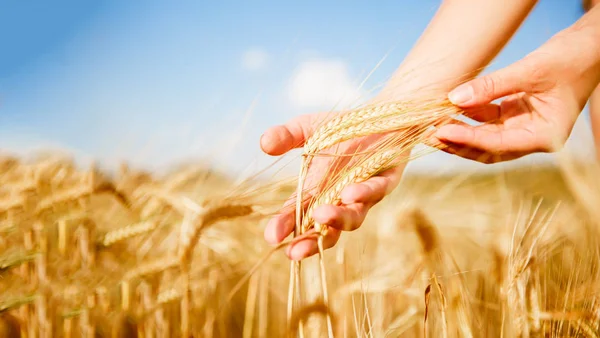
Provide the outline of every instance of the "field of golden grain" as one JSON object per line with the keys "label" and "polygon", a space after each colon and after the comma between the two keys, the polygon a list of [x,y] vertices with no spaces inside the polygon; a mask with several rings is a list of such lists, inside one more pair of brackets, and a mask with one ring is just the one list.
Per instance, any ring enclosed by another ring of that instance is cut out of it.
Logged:
{"label": "field of golden grain", "polygon": [[116,173],[105,173],[96,167],[77,168],[69,158],[46,156],[31,160],[3,157],[0,162],[0,337],[171,337],[184,335],[198,337],[283,337],[300,332],[305,337],[326,336],[328,315],[336,337],[598,337],[600,316],[600,249],[598,172],[594,167],[574,164],[503,172],[498,174],[451,176],[408,175],[394,193],[375,207],[360,230],[344,234],[337,246],[325,251],[324,264],[327,273],[328,305],[323,302],[317,257],[303,260],[301,302],[290,323],[285,319],[290,263],[281,252],[269,247],[262,238],[263,226],[295,188],[294,182],[246,181],[241,183],[201,166],[184,166],[161,177],[123,167]]}

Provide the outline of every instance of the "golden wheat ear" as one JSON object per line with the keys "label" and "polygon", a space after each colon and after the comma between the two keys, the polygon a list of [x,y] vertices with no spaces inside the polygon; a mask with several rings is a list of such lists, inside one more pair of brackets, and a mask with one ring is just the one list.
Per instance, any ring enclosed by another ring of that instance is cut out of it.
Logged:
{"label": "golden wheat ear", "polygon": [[181,234],[180,236],[178,258],[183,262],[188,260],[192,253],[201,231],[215,223],[220,221],[247,216],[254,212],[253,205],[240,204],[216,203],[218,204],[203,207],[197,206],[197,213],[192,219],[182,225]]}
{"label": "golden wheat ear", "polygon": [[341,114],[316,130],[314,134],[308,139],[303,149],[306,156],[314,156],[323,150],[345,141],[366,136],[394,132],[399,132],[413,128],[424,128],[449,122],[455,117],[463,113],[462,109],[450,103],[446,98],[441,99],[419,100],[373,104]]}

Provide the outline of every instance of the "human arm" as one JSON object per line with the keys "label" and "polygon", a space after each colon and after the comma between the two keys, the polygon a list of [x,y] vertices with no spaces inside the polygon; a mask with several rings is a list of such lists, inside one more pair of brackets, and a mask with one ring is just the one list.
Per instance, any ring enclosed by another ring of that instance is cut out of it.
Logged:
{"label": "human arm", "polygon": [[477,76],[497,55],[515,33],[537,2],[536,0],[482,1],[473,0],[447,0],[442,2],[434,17],[387,84],[375,100],[393,100],[400,94],[423,88],[434,86],[440,93],[446,93],[460,83]]}
{"label": "human arm", "polygon": [[[589,102],[589,111],[592,130],[595,142],[597,160],[598,158],[600,161],[600,85],[594,91],[591,96]],[[584,10],[588,11],[592,8],[600,3],[600,0],[583,0]]]}
{"label": "human arm", "polygon": [[[555,35],[543,45],[519,61],[507,67],[459,86],[449,94],[450,101],[462,107],[468,109],[484,105],[490,107],[489,103],[497,99],[505,98],[500,105],[473,118],[484,124],[476,126],[453,124],[440,128],[436,134],[441,141],[449,145],[445,151],[470,159],[483,162],[497,162],[515,159],[536,152],[551,152],[559,150],[567,140],[578,117],[600,80],[600,6],[595,6],[574,24]],[[593,122],[598,124],[597,98],[592,98],[591,113],[594,117]]]}
{"label": "human arm", "polygon": [[[441,5],[425,31],[385,87],[372,101],[378,103],[417,93],[423,88],[434,88],[443,94],[459,83],[478,74],[496,55],[515,32],[537,2],[532,0],[482,1],[478,0],[445,0]],[[370,208],[379,201],[397,185],[404,170],[404,166],[400,166],[362,183],[349,186],[341,193],[342,205],[338,206],[325,205],[314,210],[313,216],[316,221],[331,226],[325,241],[325,247],[330,247],[336,243],[341,230],[352,230],[359,227]],[[322,114],[303,115],[283,125],[269,128],[261,138],[260,144],[264,152],[271,155],[281,155],[296,147],[301,146],[318,125],[314,122],[321,120]],[[287,210],[272,218],[265,229],[265,239],[272,244],[279,243],[291,233],[294,227],[294,212]],[[288,249],[287,254],[293,259],[301,259],[316,253],[316,242],[312,240],[305,240]],[[318,174],[318,168],[324,169],[327,159],[316,158],[310,170]],[[350,154],[360,142],[370,142],[370,140],[353,140],[344,145]],[[295,204],[288,201],[287,205]]]}
{"label": "human arm", "polygon": [[596,152],[596,156],[599,161],[600,159],[600,86],[595,89],[595,90],[590,98],[589,103],[589,110],[591,125],[595,143]]}

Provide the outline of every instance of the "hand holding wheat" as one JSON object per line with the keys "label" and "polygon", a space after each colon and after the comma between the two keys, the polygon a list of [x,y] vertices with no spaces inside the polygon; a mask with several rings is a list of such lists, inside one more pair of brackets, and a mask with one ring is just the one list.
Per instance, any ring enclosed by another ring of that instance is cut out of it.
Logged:
{"label": "hand holding wheat", "polygon": [[[470,159],[486,163],[511,160],[536,152],[553,152],[559,150],[566,142],[578,117],[592,93],[600,81],[600,44],[598,40],[600,33],[600,7],[594,7],[580,22],[556,35],[538,49],[523,59],[507,67],[457,87],[449,96],[452,102],[466,109],[478,107],[481,111],[472,118],[484,124],[477,126],[451,124],[440,129],[436,135],[441,141],[450,145],[444,151]],[[490,102],[505,97],[500,105],[490,104]]]}
{"label": "hand holding wheat", "polygon": [[[294,260],[290,267],[290,286],[288,296],[288,320],[292,319],[297,290],[301,289],[301,267],[299,261],[318,252],[324,305],[328,305],[326,270],[323,260],[324,250],[334,245],[339,238],[341,230],[354,230],[361,225],[369,209],[395,187],[402,171],[401,165],[410,160],[413,146],[431,139],[431,127],[438,127],[450,121],[457,114],[463,113],[460,109],[446,100],[434,97],[427,99],[407,99],[393,102],[374,103],[346,112],[337,114],[330,118],[321,114],[304,116],[286,125],[269,129],[261,139],[261,148],[270,155],[279,155],[299,146],[303,146],[303,157],[295,196],[287,201],[287,205],[295,205],[295,209],[284,211],[270,221],[265,230],[265,239],[274,244],[279,243],[293,231],[295,241],[287,250],[287,256]],[[327,316],[329,338],[333,336],[332,318]],[[339,152],[332,151],[335,146]]]}
{"label": "hand holding wheat", "polygon": [[[406,160],[413,146],[426,140],[425,129],[449,120],[453,115],[461,113],[460,109],[443,99],[407,99],[392,102],[374,103],[349,111],[329,116],[325,113],[302,116],[284,125],[269,128],[261,139],[261,148],[269,155],[281,155],[295,148],[303,147],[304,153],[303,169],[300,179],[301,204],[297,204],[296,197],[291,197],[285,205],[290,206],[296,204],[296,209],[286,209],[269,222],[265,230],[265,239],[272,244],[278,244],[293,231],[302,228],[300,232],[309,231],[313,224],[326,225],[328,230],[323,232],[323,247],[328,248],[336,244],[341,231],[350,231],[359,228],[370,208],[386,196],[399,182],[402,170],[400,157]],[[287,253],[292,260],[299,260],[318,253],[317,239],[307,238],[288,248]],[[296,212],[302,204],[302,211],[309,210],[302,222]]]}
{"label": "hand holding wheat", "polygon": [[[398,184],[401,172],[395,168],[384,172],[361,183],[348,185],[341,193],[341,206],[325,205],[316,208],[312,215],[316,222],[329,225],[331,229],[326,236],[324,242],[326,249],[336,244],[341,230],[356,230],[362,223],[369,209]],[[267,130],[261,139],[261,147],[265,153],[275,156],[282,155],[295,148],[303,147],[306,141],[312,136],[320,121],[325,118],[326,113],[301,116],[283,125],[273,127]],[[285,205],[290,207],[270,220],[265,230],[265,239],[272,244],[281,243],[294,229],[295,220],[294,199],[292,196]],[[335,157],[319,157],[314,159],[309,170],[306,182],[307,190],[315,190],[322,177],[335,162],[339,167],[347,163],[348,158]],[[306,239],[288,248],[287,253],[290,259],[299,260],[317,253],[317,244],[315,240]],[[340,145],[337,152],[349,154],[378,140],[380,136],[375,135],[349,140]],[[302,199],[309,199],[310,194]]]}

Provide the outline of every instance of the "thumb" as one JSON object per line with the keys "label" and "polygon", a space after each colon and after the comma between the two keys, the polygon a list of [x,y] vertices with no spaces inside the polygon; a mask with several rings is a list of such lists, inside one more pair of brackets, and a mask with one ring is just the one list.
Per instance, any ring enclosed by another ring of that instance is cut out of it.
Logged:
{"label": "thumb", "polygon": [[521,61],[482,77],[471,80],[457,87],[448,94],[448,99],[454,104],[461,107],[468,108],[487,104],[497,99],[513,94],[521,92],[526,92],[533,87],[533,77],[528,75],[534,70],[526,64],[524,60]]}
{"label": "thumb", "polygon": [[270,155],[281,155],[293,149],[298,148],[303,146],[307,139],[311,136],[314,131],[316,115],[302,115],[285,123],[285,124],[272,127],[266,130],[260,139],[260,146],[263,151],[264,152]]}

